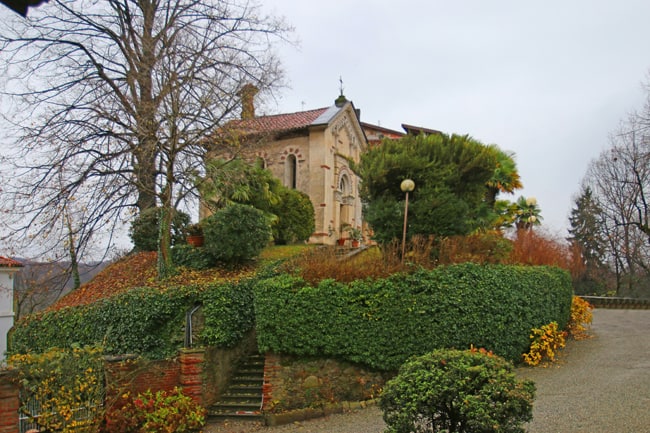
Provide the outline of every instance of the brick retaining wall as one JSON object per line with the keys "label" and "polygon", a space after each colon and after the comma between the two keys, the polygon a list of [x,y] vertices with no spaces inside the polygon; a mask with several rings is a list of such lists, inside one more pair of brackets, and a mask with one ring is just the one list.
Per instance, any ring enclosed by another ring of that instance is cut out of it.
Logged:
{"label": "brick retaining wall", "polygon": [[4,370],[0,372],[0,433],[18,433],[19,417],[18,411],[20,406],[19,391],[16,381],[16,375],[14,371]]}
{"label": "brick retaining wall", "polygon": [[[203,348],[199,349],[182,349],[175,358],[164,360],[149,361],[134,355],[105,357],[106,406],[110,408],[125,391],[135,394],[150,390],[154,392],[164,390],[168,391],[180,386],[184,393],[203,406],[208,407],[216,401],[239,361],[255,349],[255,339],[252,333],[237,347],[232,349]],[[5,369],[0,371],[0,433],[19,433],[19,409],[20,405],[19,390],[15,371]]]}
{"label": "brick retaining wall", "polygon": [[266,353],[265,358],[263,391],[263,412],[267,413],[283,412],[307,408],[320,408],[345,402],[370,400],[377,397],[386,382],[395,373],[375,371],[363,366],[351,363],[322,358],[306,359],[294,356]]}
{"label": "brick retaining wall", "polygon": [[173,390],[176,386],[180,386],[180,364],[178,358],[168,360],[148,361],[134,355],[106,357],[105,370],[106,393],[105,402],[108,410],[124,392],[136,394],[151,390],[152,392]]}

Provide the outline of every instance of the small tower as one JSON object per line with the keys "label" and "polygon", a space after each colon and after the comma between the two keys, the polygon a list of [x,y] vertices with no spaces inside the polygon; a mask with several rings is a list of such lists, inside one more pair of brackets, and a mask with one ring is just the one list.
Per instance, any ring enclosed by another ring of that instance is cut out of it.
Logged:
{"label": "small tower", "polygon": [[339,96],[335,99],[335,106],[341,108],[347,102],[348,102],[347,98],[343,95],[343,89],[344,91],[342,78],[340,76],[339,80],[340,86],[340,92]]}

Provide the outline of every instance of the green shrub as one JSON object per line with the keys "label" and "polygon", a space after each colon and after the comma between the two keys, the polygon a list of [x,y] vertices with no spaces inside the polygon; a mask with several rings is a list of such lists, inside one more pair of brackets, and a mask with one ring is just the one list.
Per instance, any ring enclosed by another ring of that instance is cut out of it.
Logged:
{"label": "green shrub", "polygon": [[272,207],[271,212],[279,218],[273,227],[273,236],[276,244],[289,244],[298,242],[308,240],[315,230],[314,211],[313,205],[307,194],[296,190],[285,188],[280,191],[280,201]]}
{"label": "green shrub", "polygon": [[387,383],[380,397],[380,406],[384,412],[384,419],[389,427],[388,432],[397,433],[453,432],[462,433],[478,432],[487,433],[523,433],[522,424],[532,419],[532,405],[535,389],[532,381],[517,381],[511,364],[502,358],[480,351],[438,350],[408,361],[400,369],[398,375]]}
{"label": "green shrub", "polygon": [[436,268],[430,271],[421,270],[411,274],[397,274],[385,279],[356,281],[348,284],[325,280],[312,287],[299,278],[288,275],[281,275],[258,282],[255,288],[256,329],[259,348],[279,353],[333,357],[361,363],[381,370],[395,370],[412,355],[419,355],[441,348],[467,348],[472,345],[484,347],[512,361],[518,361],[523,353],[528,351],[530,330],[554,321],[564,328],[569,317],[572,294],[571,281],[568,273],[557,268],[491,265],[487,266],[468,263]]}
{"label": "green shrub", "polygon": [[[135,251],[157,251],[158,248],[160,208],[151,208],[145,210],[132,221],[129,232],[129,235],[134,245]],[[186,213],[176,210],[172,222],[172,245],[177,245],[185,242],[185,230],[190,222],[190,217]]]}
{"label": "green shrub", "polygon": [[185,267],[191,269],[202,270],[211,268],[215,266],[215,258],[203,248],[198,248],[185,244],[180,245],[175,245],[172,249],[172,260],[175,265],[181,267]]}
{"label": "green shrub", "polygon": [[29,316],[17,323],[13,336],[12,353],[23,353],[31,351],[42,352],[53,347],[66,347],[73,343],[84,345],[102,344],[106,354],[123,354],[130,353],[143,355],[150,358],[159,359],[174,355],[184,340],[184,329],[185,313],[195,302],[198,295],[187,290],[169,290],[164,292],[159,289],[147,288],[137,288],[127,292],[111,297],[86,306],[73,307]]}
{"label": "green shrub", "polygon": [[240,263],[257,257],[271,239],[271,231],[269,221],[263,212],[251,206],[237,204],[233,204],[215,213],[202,221],[202,225],[205,239],[204,249],[218,261],[230,264]]}

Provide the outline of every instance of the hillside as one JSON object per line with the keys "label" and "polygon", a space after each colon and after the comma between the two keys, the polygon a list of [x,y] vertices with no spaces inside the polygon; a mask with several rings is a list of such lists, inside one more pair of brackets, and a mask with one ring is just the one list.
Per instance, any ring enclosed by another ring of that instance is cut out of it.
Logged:
{"label": "hillside", "polygon": [[84,305],[90,304],[99,300],[125,291],[133,287],[147,286],[149,281],[155,281],[156,262],[157,252],[146,252],[127,256],[107,266],[92,279],[78,289],[67,294],[47,309],[58,309],[71,306]]}
{"label": "hillside", "polygon": [[240,278],[254,273],[255,269],[253,265],[240,267],[233,269],[216,268],[200,271],[180,269],[178,274],[163,281],[157,280],[157,252],[142,252],[128,255],[109,265],[96,275],[93,279],[76,290],[69,293],[53,304],[47,310],[57,310],[62,308],[74,306],[87,305],[129,290],[136,287],[158,287],[164,290],[173,287],[192,284],[217,282],[232,279]]}

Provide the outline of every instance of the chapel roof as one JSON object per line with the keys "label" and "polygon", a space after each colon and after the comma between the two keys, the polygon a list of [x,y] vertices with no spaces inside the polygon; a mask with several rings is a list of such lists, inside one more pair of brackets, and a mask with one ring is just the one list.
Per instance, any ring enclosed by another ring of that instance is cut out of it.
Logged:
{"label": "chapel roof", "polygon": [[0,267],[23,267],[23,264],[13,259],[2,256],[0,256]]}
{"label": "chapel roof", "polygon": [[242,120],[234,120],[228,123],[227,128],[239,131],[248,134],[257,134],[287,132],[302,129],[313,125],[326,124],[324,117],[332,108],[325,107],[306,111],[291,113],[272,115],[268,115]]}

